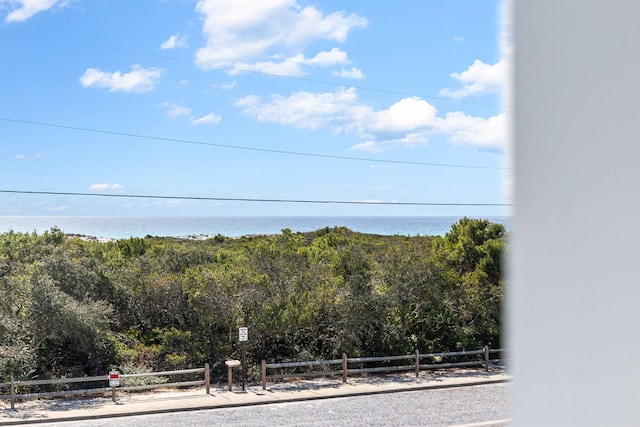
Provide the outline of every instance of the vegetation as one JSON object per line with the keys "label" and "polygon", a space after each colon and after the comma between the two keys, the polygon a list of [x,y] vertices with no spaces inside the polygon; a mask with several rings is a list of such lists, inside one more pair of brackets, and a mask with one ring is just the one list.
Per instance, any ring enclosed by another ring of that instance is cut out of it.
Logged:
{"label": "vegetation", "polygon": [[12,374],[21,379],[104,374],[114,366],[128,373],[192,367],[238,357],[237,328],[242,321],[249,329],[247,359],[257,366],[262,358],[273,361],[337,358],[344,352],[352,356],[407,354],[418,348],[422,352],[470,349],[486,344],[499,345],[503,286],[501,258],[505,242],[505,229],[499,224],[463,218],[443,237],[378,236],[356,233],[342,227],[321,229],[311,233],[294,233],[287,229],[276,235],[232,239],[221,236],[202,241],[155,237],[135,238],[105,243],[68,237],[56,227],[41,235],[9,232],[0,235],[0,379]]}

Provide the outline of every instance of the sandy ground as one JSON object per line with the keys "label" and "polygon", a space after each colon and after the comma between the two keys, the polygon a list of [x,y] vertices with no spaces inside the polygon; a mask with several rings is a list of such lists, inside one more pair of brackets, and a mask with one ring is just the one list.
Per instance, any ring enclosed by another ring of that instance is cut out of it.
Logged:
{"label": "sandy ground", "polygon": [[[351,376],[347,379],[349,384],[367,383],[372,384],[384,384],[388,383],[409,384],[433,383],[454,377],[481,377],[488,374],[483,369],[458,369],[456,370],[422,371],[417,378],[414,373],[379,374],[373,375]],[[88,409],[100,406],[111,401],[111,393],[99,395],[61,398],[49,398],[18,400],[15,407],[22,412],[57,411],[65,411],[77,409]],[[193,396],[203,395],[206,390],[202,387],[184,389],[156,389],[152,391],[140,392],[132,392],[118,391],[116,397],[118,402],[126,402],[146,400],[186,398]],[[341,378],[321,378],[273,382],[267,382],[267,389],[273,392],[294,392],[298,390],[324,389],[333,387],[338,388],[343,384]],[[215,396],[229,392],[226,384],[213,384],[209,393]],[[250,392],[260,393],[262,389],[261,384],[252,383],[246,385],[245,389]],[[11,411],[10,400],[1,400],[0,405],[0,411]],[[241,383],[234,380],[234,391],[241,389]],[[504,370],[493,368],[491,373],[504,372]]]}

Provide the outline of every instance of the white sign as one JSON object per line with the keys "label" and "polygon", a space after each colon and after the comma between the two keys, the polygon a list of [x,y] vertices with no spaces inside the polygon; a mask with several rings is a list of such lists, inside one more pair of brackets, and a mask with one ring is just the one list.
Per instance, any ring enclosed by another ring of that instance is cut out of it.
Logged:
{"label": "white sign", "polygon": [[119,372],[114,370],[109,372],[109,387],[116,387],[120,386],[120,381]]}
{"label": "white sign", "polygon": [[248,328],[246,327],[240,327],[239,330],[239,341],[242,342],[248,341]]}

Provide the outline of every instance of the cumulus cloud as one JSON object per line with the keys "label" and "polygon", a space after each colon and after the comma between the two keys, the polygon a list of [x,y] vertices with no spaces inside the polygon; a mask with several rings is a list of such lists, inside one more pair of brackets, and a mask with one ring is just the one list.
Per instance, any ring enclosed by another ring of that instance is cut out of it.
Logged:
{"label": "cumulus cloud", "polygon": [[256,95],[249,95],[238,100],[235,105],[241,108],[245,114],[256,117],[259,121],[277,123],[301,128],[314,129],[325,127],[336,133],[350,132],[352,126],[357,126],[358,122],[355,116],[360,114],[365,115],[365,110],[369,107],[361,107],[356,104],[357,96],[354,88],[349,89],[340,89],[334,92],[316,94],[308,92],[296,92],[287,97],[274,95],[266,101]]}
{"label": "cumulus cloud", "polygon": [[303,68],[307,66],[328,67],[339,64],[347,64],[350,62],[345,52],[335,48],[330,51],[322,51],[312,58],[307,58],[302,54],[298,54],[280,61],[258,61],[254,63],[245,63],[239,62],[234,65],[234,69],[227,71],[231,74],[235,74],[241,71],[256,71],[268,74],[278,75],[299,76],[306,74]]}
{"label": "cumulus cloud", "polygon": [[492,93],[500,93],[506,83],[508,76],[507,74],[509,59],[506,57],[494,64],[487,64],[479,60],[475,60],[471,66],[465,71],[461,73],[452,73],[450,77],[464,84],[462,88],[455,90],[445,88],[440,92],[440,96],[448,97],[458,100],[473,95],[477,96]]}
{"label": "cumulus cloud", "polygon": [[167,108],[167,112],[166,113],[167,117],[174,119],[183,116],[191,114],[192,109],[188,107],[171,103],[165,103],[161,106]]}
{"label": "cumulus cloud", "polygon": [[514,48],[513,31],[511,21],[513,1],[509,0],[504,0],[501,5],[499,42],[502,58],[494,64],[489,64],[477,59],[464,71],[451,73],[451,77],[461,83],[462,87],[458,89],[446,88],[440,91],[440,96],[447,97],[457,100],[473,96],[480,96],[493,93],[501,93],[510,105],[510,87]]}
{"label": "cumulus cloud", "polygon": [[385,132],[406,133],[418,129],[433,126],[436,116],[436,108],[427,102],[417,97],[411,97],[403,99],[392,105],[386,110],[379,111],[372,114],[373,119],[369,125],[370,129],[375,132]]}
{"label": "cumulus cloud", "polygon": [[445,118],[439,119],[436,124],[436,129],[442,133],[450,136],[450,141],[456,144],[468,144],[475,145],[487,148],[504,148],[507,135],[507,117],[505,113],[502,113],[487,119],[480,117],[469,116],[461,112],[446,113]]}
{"label": "cumulus cloud", "polygon": [[169,36],[171,37],[160,45],[160,49],[164,50],[177,48],[182,47],[188,47],[187,41],[188,35],[174,34],[176,35]]}
{"label": "cumulus cloud", "polygon": [[275,123],[312,130],[323,128],[335,133],[357,134],[364,141],[353,146],[352,149],[376,152],[383,151],[392,147],[426,145],[431,135],[444,135],[453,144],[469,144],[494,149],[503,149],[506,138],[506,120],[503,114],[486,119],[481,117],[469,116],[461,112],[448,113],[443,117],[438,117],[436,108],[420,97],[407,97],[382,110],[376,111],[372,107],[359,102],[355,88],[351,88],[322,93],[296,92],[287,97],[275,95],[266,100],[253,94],[240,99],[235,103],[245,114],[255,117],[258,121]]}
{"label": "cumulus cloud", "polygon": [[63,7],[68,4],[68,0],[0,0],[0,9],[7,8],[9,12],[4,20],[6,23],[19,22],[27,20],[37,13],[48,10],[54,7],[54,6]]}
{"label": "cumulus cloud", "polygon": [[209,113],[209,114],[193,120],[192,123],[193,125],[210,124],[215,124],[220,122],[221,121],[221,117],[213,113]]}
{"label": "cumulus cloud", "polygon": [[332,74],[335,76],[343,78],[358,79],[363,79],[365,76],[361,70],[357,68],[353,68],[349,69],[343,69],[339,71],[334,71]]}
{"label": "cumulus cloud", "polygon": [[89,188],[90,191],[98,192],[111,191],[116,191],[123,190],[124,188],[125,187],[119,184],[114,184],[102,183],[100,184],[92,184]]}
{"label": "cumulus cloud", "polygon": [[223,69],[227,71],[248,70],[272,73],[285,73],[292,72],[299,76],[302,66],[324,66],[342,63],[346,60],[346,54],[337,49],[327,52],[321,52],[308,59],[303,51],[313,43],[320,40],[344,42],[351,30],[366,27],[367,20],[355,14],[347,14],[341,11],[325,14],[313,6],[299,6],[296,0],[200,0],[195,8],[203,17],[203,34],[206,40],[205,46],[197,50],[195,56],[196,64],[205,69]]}
{"label": "cumulus cloud", "polygon": [[86,88],[90,87],[103,88],[107,89],[112,92],[141,93],[152,91],[159,80],[163,70],[156,68],[145,68],[137,64],[132,66],[132,71],[125,73],[119,71],[113,72],[107,72],[94,68],[88,68],[80,78],[81,85]]}
{"label": "cumulus cloud", "polygon": [[323,51],[319,52],[316,56],[308,60],[307,63],[312,65],[325,66],[332,66],[336,64],[346,64],[350,62],[346,53],[338,48],[334,48],[330,51]]}

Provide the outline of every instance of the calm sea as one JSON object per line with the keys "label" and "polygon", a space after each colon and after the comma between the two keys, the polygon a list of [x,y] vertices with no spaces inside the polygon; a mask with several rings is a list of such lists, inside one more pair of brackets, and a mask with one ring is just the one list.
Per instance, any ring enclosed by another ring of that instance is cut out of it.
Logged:
{"label": "calm sea", "polygon": [[[285,227],[295,232],[313,231],[326,227],[343,226],[358,232],[385,235],[429,236],[436,235],[444,235],[460,217],[316,217],[306,216],[284,217],[44,217],[18,217],[0,216],[0,232],[12,231],[29,233],[34,232],[40,234],[56,226],[67,234],[78,234],[102,238],[121,239],[150,236],[177,237],[218,235],[233,237],[261,234],[279,234]],[[509,229],[509,217],[487,217],[490,221],[503,224]]]}

